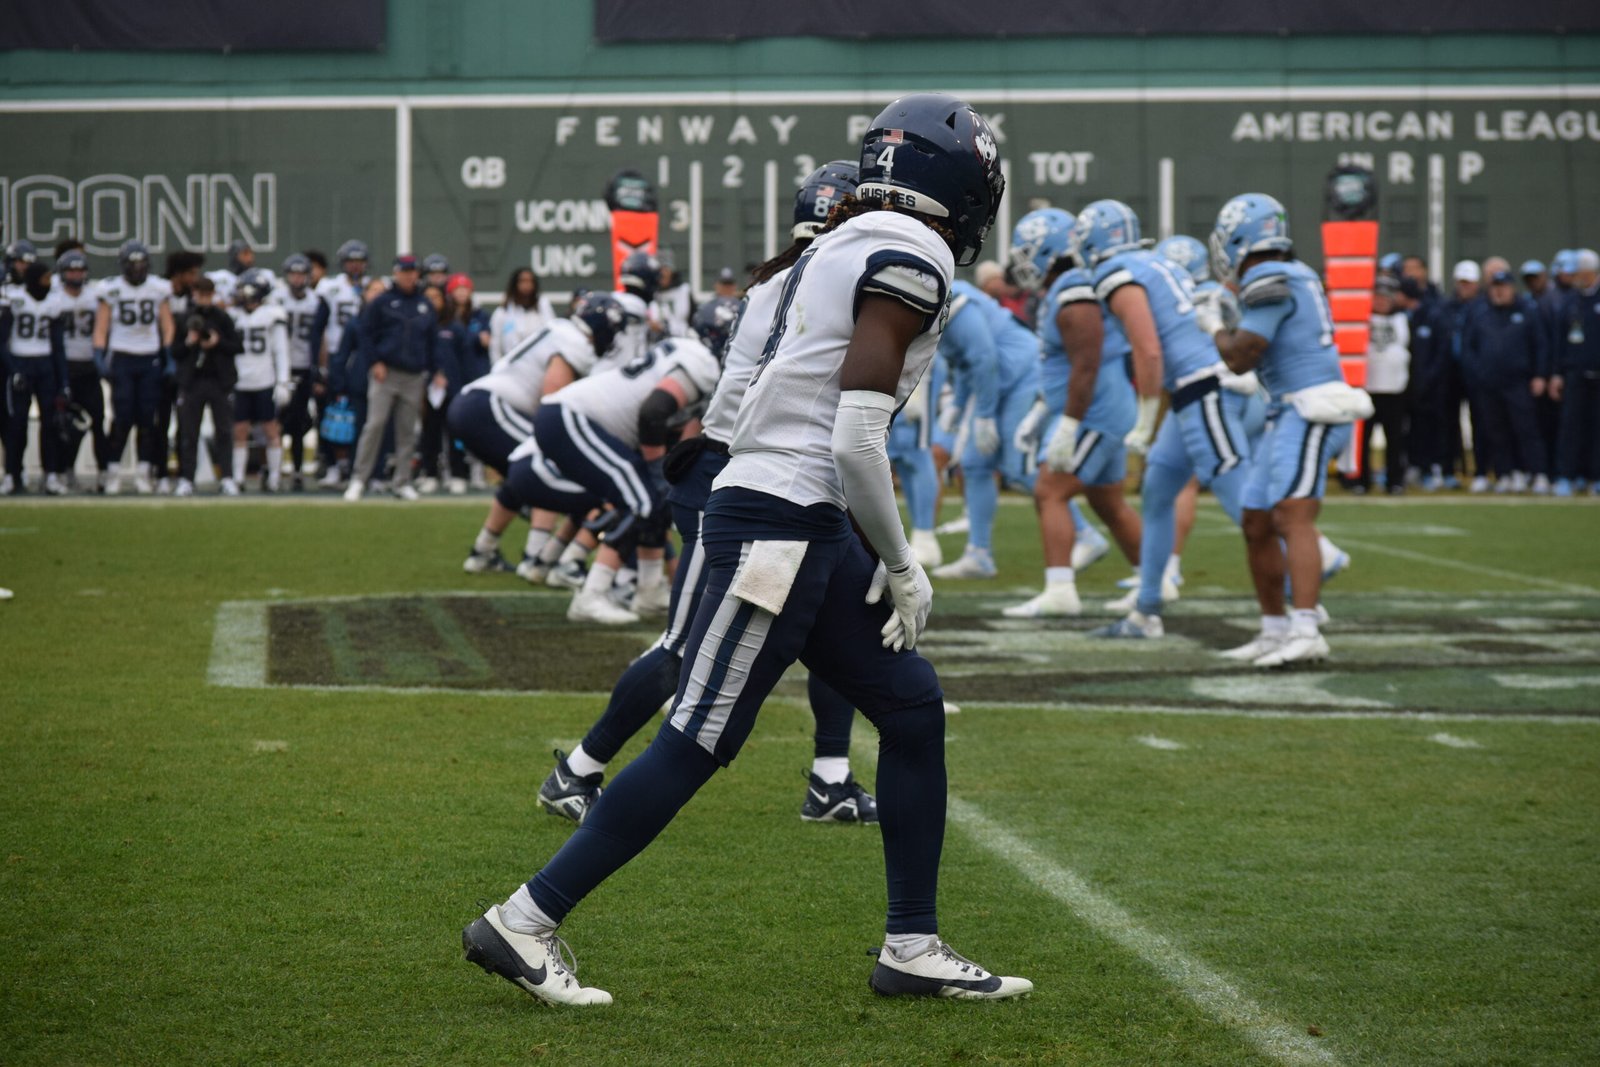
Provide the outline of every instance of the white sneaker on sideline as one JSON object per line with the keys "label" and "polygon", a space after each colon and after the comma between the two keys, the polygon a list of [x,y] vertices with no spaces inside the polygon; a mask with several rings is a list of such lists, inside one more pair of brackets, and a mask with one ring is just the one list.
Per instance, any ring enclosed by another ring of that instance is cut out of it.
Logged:
{"label": "white sneaker on sideline", "polygon": [[420,495],[413,486],[408,483],[399,486],[393,490],[392,495],[398,499],[404,501],[415,501],[420,499]]}
{"label": "white sneaker on sideline", "polygon": [[1002,609],[1002,615],[1009,618],[1029,618],[1075,616],[1082,614],[1082,604],[1074,583],[1058,583],[1049,586],[1042,592],[1024,603]]}
{"label": "white sneaker on sideline", "polygon": [[344,498],[347,502],[357,502],[361,500],[364,494],[364,485],[357,479],[353,479],[343,494]]}
{"label": "white sneaker on sideline", "polygon": [[868,983],[875,993],[885,996],[917,996],[962,999],[1003,999],[1027,994],[1033,990],[1033,982],[1024,978],[993,975],[975,963],[957,954],[943,940],[935,939],[933,946],[927,951],[904,961],[897,960],[887,945],[882,948]]}
{"label": "white sneaker on sideline", "polygon": [[425,476],[416,483],[416,489],[418,493],[429,495],[435,494],[439,491],[441,484],[438,478],[431,476]]}
{"label": "white sneaker on sideline", "polygon": [[910,540],[910,546],[917,561],[925,570],[930,570],[939,566],[943,561],[942,549],[932,530],[913,530]]}
{"label": "white sneaker on sideline", "polygon": [[460,496],[466,494],[468,486],[466,479],[458,477],[453,477],[449,480],[448,487],[448,491],[450,495]]}
{"label": "white sneaker on sideline", "polygon": [[230,477],[222,479],[219,486],[222,495],[230,497],[236,497],[241,495],[241,487]]}
{"label": "white sneaker on sideline", "polygon": [[121,491],[121,473],[120,464],[113,463],[108,466],[107,470],[102,472],[100,478],[102,492],[106,495],[118,495]]}
{"label": "white sneaker on sideline", "polygon": [[329,467],[322,477],[318,480],[317,484],[320,488],[329,489],[336,489],[343,483],[343,478],[337,464]]}
{"label": "white sneaker on sideline", "polygon": [[154,487],[149,478],[148,464],[140,464],[136,471],[134,478],[134,490],[137,495],[151,495],[154,491]]}
{"label": "white sneaker on sideline", "polygon": [[1304,663],[1317,662],[1327,659],[1330,654],[1330,649],[1325,639],[1318,632],[1308,634],[1290,634],[1278,648],[1265,654],[1253,662],[1256,667],[1267,668],[1284,666],[1293,663]]}
{"label": "white sneaker on sideline", "polygon": [[506,927],[498,905],[494,905],[462,931],[462,941],[466,959],[489,973],[502,977],[547,1003],[586,1006],[603,1006],[612,1004],[612,996],[602,989],[581,986],[576,975],[576,962],[564,941],[552,932],[544,936],[521,933]]}
{"label": "white sneaker on sideline", "polygon": [[44,493],[48,495],[66,495],[68,491],[67,485],[60,475],[49,472],[46,476],[43,486]]}
{"label": "white sneaker on sideline", "polygon": [[605,593],[590,593],[580,590],[574,596],[567,611],[567,619],[576,622],[591,622],[603,625],[630,625],[640,621],[639,615],[616,604]]}
{"label": "white sneaker on sideline", "polygon": [[1487,493],[1491,488],[1490,483],[1487,477],[1483,475],[1477,475],[1472,480],[1469,487],[1469,491],[1474,494],[1480,494]]}
{"label": "white sneaker on sideline", "polygon": [[175,487],[173,495],[179,498],[186,498],[194,496],[194,487],[192,482],[188,479],[184,478],[180,478]]}

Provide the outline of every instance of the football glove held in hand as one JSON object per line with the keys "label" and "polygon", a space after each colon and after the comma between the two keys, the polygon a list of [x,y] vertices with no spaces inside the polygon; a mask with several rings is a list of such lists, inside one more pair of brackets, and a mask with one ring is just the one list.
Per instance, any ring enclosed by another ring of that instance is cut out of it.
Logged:
{"label": "football glove held in hand", "polygon": [[869,604],[877,604],[888,590],[892,612],[881,630],[883,647],[898,651],[914,648],[924,629],[931,610],[932,594],[931,584],[922,566],[912,556],[902,569],[890,570],[880,560],[869,584],[865,600]]}

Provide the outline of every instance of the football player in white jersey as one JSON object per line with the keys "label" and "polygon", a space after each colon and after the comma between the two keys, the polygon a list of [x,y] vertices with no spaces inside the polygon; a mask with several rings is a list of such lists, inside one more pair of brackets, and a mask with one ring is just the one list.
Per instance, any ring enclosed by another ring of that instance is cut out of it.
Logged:
{"label": "football player in white jersey", "polygon": [[0,495],[25,492],[24,456],[29,430],[30,408],[36,399],[40,412],[39,459],[45,475],[43,490],[55,496],[67,492],[62,476],[62,442],[57,431],[59,417],[70,401],[64,345],[57,304],[51,297],[51,272],[45,265],[34,260],[23,267],[20,283],[6,288],[0,314],[0,364],[4,371],[4,402],[8,413],[5,429],[5,475],[0,481]]}
{"label": "football player in white jersey", "polygon": [[637,250],[624,259],[619,276],[619,289],[614,295],[622,305],[627,317],[627,326],[616,345],[616,355],[620,363],[627,363],[641,357],[654,339],[662,333],[653,303],[661,282],[661,268],[659,260],[649,252]]}
{"label": "football player in white jersey", "polygon": [[105,425],[105,400],[101,379],[93,359],[93,333],[98,301],[89,279],[89,263],[84,251],[72,249],[63,253],[56,262],[57,284],[52,287],[52,299],[56,306],[56,318],[61,325],[67,362],[68,388],[75,408],[72,428],[64,446],[63,459],[64,476],[70,485],[73,479],[72,472],[84,437],[92,433],[94,455],[98,471],[103,474],[109,461],[109,440]]}
{"label": "football player in white jersey", "polygon": [[103,280],[97,292],[99,305],[93,334],[94,358],[103,376],[111,378],[113,421],[109,445],[111,458],[102,486],[104,493],[115,494],[121,490],[121,458],[133,428],[139,429],[135,490],[140,493],[152,493],[151,470],[156,462],[164,459],[166,442],[158,439],[157,418],[162,389],[166,354],[174,338],[174,323],[168,301],[171,286],[163,279],[150,277],[150,253],[143,243],[132,239],[121,246],[118,256],[120,275]]}
{"label": "football player in white jersey", "polygon": [[[689,629],[709,577],[699,539],[701,518],[715,478],[727,464],[736,416],[751,372],[759,362],[775,308],[791,267],[824,225],[834,205],[856,188],[857,163],[835,160],[811,173],[796,194],[791,247],[756,268],[746,301],[730,296],[714,297],[694,313],[696,331],[710,348],[725,352],[723,375],[703,417],[701,435],[683,440],[670,452],[663,471],[672,486],[667,496],[682,543],[666,628],[657,642],[622,673],[603,712],[570,754],[555,750],[556,764],[538,791],[539,804],[548,812],[580,824],[601,792],[606,768],[625,744],[649,722],[676,691]],[[813,675],[807,685],[815,722],[814,755],[800,816],[807,822],[877,823],[877,802],[850,774],[849,749],[855,707]]]}
{"label": "football player in white jersey", "polygon": [[869,982],[878,994],[994,999],[1027,993],[1032,982],[997,976],[956,954],[938,935],[936,897],[946,809],[943,701],[935,671],[914,649],[931,607],[932,588],[910,550],[895,501],[884,443],[890,419],[926,369],[940,337],[954,265],[975,262],[1004,190],[994,134],[967,104],[937,93],[898,99],[876,118],[862,141],[859,192],[835,209],[827,230],[799,257],[786,282],[735,424],[729,464],[714,484],[701,532],[710,579],[691,628],[679,690],[665,724],[645,752],[619,773],[557,855],[503,904],[492,906],[462,932],[467,958],[546,1001],[584,1005],[610,1004],[610,993],[582,985],[561,958],[556,929],[575,905],[652,841],[715,771],[735,758],[761,704],[797,657],[864,712],[880,732],[878,791],[889,900],[886,938]]}
{"label": "football player in white jersey", "polygon": [[283,430],[289,441],[293,491],[303,490],[304,439],[315,423],[311,407],[314,396],[320,409],[326,375],[325,337],[330,317],[328,303],[310,287],[311,262],[304,254],[289,255],[283,262],[283,281],[271,294],[270,300],[284,310],[289,340],[289,355],[292,389],[288,404],[279,414]]}
{"label": "football player in white jersey", "polygon": [[[627,364],[589,376],[548,396],[534,417],[534,436],[543,455],[569,479],[585,486],[617,511],[594,563],[568,609],[568,619],[613,624],[637,622],[640,614],[664,612],[671,591],[664,577],[664,548],[670,521],[662,472],[671,416],[710,397],[722,370],[719,359],[695,338],[675,338],[661,342]],[[639,576],[633,611],[619,606],[609,597],[624,555],[636,547]]]}
{"label": "football player in white jersey", "polygon": [[282,432],[277,412],[288,404],[292,392],[287,315],[282,307],[267,302],[271,284],[259,271],[248,270],[239,278],[235,291],[238,306],[234,314],[242,349],[235,359],[237,378],[234,390],[232,477],[223,481],[223,493],[237,496],[244,482],[251,426],[261,426],[266,437],[265,466],[267,492],[277,492],[281,484]]}
{"label": "football player in white jersey", "polygon": [[[328,307],[328,319],[324,333],[325,351],[331,362],[342,350],[345,331],[361,312],[369,257],[368,247],[361,240],[351,239],[341,244],[336,252],[340,273],[327,275],[316,285],[315,290]],[[334,454],[335,447],[331,442],[321,441],[319,436],[319,446],[325,473],[318,484],[324,488],[337,488],[342,482],[340,465]],[[327,376],[330,389],[344,376],[330,368]]]}

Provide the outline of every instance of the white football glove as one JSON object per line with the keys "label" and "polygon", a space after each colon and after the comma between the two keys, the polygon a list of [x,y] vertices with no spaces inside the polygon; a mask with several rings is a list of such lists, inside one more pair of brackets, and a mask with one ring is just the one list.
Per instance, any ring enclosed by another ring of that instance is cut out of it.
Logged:
{"label": "white football glove", "polygon": [[887,589],[893,613],[881,629],[883,647],[897,651],[914,648],[924,628],[931,609],[932,595],[931,584],[922,566],[912,556],[903,570],[890,572],[880,560],[869,585],[865,600],[869,604],[878,604]]}
{"label": "white football glove", "polygon": [[1130,451],[1142,455],[1147,452],[1155,433],[1159,412],[1159,397],[1138,397],[1138,411],[1135,426],[1124,438],[1124,444]]}
{"label": "white football glove", "polygon": [[292,397],[293,391],[292,385],[287,382],[278,382],[273,389],[273,397],[275,405],[280,410],[287,407]]}
{"label": "white football glove", "polygon": [[1219,296],[1217,295],[1227,290],[1213,289],[1196,295],[1194,301],[1196,324],[1209,338],[1225,328]]}
{"label": "white football glove", "polygon": [[1042,395],[1038,395],[1014,431],[1013,446],[1021,454],[1031,456],[1038,446],[1040,434],[1048,413],[1047,405]]}
{"label": "white football glove", "polygon": [[1256,395],[1260,388],[1258,377],[1254,371],[1248,371],[1242,374],[1234,374],[1230,372],[1223,372],[1218,375],[1221,388],[1246,396]]}
{"label": "white football glove", "polygon": [[1061,419],[1054,434],[1046,446],[1045,457],[1045,465],[1049,470],[1059,473],[1072,473],[1071,463],[1080,424],[1078,420],[1064,415]]}
{"label": "white football glove", "polygon": [[973,442],[979,453],[985,457],[993,457],[998,453],[1000,445],[1000,436],[996,420],[992,418],[974,418],[972,425],[972,436]]}
{"label": "white football glove", "polygon": [[960,407],[955,403],[953,394],[945,391],[941,396],[941,403],[937,420],[937,424],[941,432],[948,435],[954,435],[961,418],[962,412]]}

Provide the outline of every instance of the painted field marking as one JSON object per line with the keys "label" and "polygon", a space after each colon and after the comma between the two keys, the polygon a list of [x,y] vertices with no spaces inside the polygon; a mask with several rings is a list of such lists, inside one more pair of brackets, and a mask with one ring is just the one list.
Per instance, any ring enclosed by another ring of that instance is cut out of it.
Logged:
{"label": "painted field marking", "polygon": [[1374,709],[1385,709],[1394,706],[1388,702],[1363,697],[1342,695],[1329,692],[1325,685],[1336,676],[1326,673],[1276,673],[1278,674],[1202,676],[1191,679],[1189,688],[1195,696],[1234,704],[1284,706],[1306,705]]}
{"label": "painted field marking", "polygon": [[0,536],[10,536],[35,534],[39,532],[39,527],[0,527]]}
{"label": "painted field marking", "polygon": [[1600,590],[1585,585],[1503,570],[1478,564],[1443,558],[1379,543],[1345,539],[1344,547],[1386,555],[1405,560],[1429,564],[1439,567],[1497,579],[1554,589],[1561,592],[1600,596]]}
{"label": "painted field marking", "polygon": [[282,740],[255,740],[252,747],[253,751],[259,753],[276,753],[289,751],[289,742]]}
{"label": "painted field marking", "polygon": [[1549,713],[1505,713],[1410,711],[1401,709],[1341,710],[1294,710],[1267,708],[1205,707],[1159,704],[1065,704],[1057,702],[1029,703],[985,701],[969,701],[968,708],[998,711],[1049,711],[1053,713],[1082,714],[1160,715],[1271,720],[1388,720],[1427,723],[1533,723],[1600,726],[1600,715]]}
{"label": "painted field marking", "polygon": [[1185,749],[1186,745],[1180,742],[1151,734],[1136,736],[1135,741],[1150,748],[1163,751],[1177,751]]}
{"label": "painted field marking", "polygon": [[1478,741],[1460,737],[1444,732],[1439,732],[1429,736],[1427,740],[1448,747],[1460,749],[1478,749],[1482,747]]}
{"label": "painted field marking", "polygon": [[1273,1014],[1239,988],[1232,980],[1182,949],[1173,940],[1141,925],[1126,909],[1093,888],[1076,873],[1052,861],[971,804],[953,796],[949,798],[949,816],[981,848],[1001,858],[1040,889],[1069,908],[1085,924],[1139,957],[1219,1023],[1238,1031],[1261,1053],[1282,1064],[1338,1064],[1338,1059],[1299,1028]]}
{"label": "painted field marking", "polygon": [[213,641],[207,676],[209,685],[239,688],[257,688],[266,686],[268,638],[266,606],[259,601],[230,601],[219,604],[215,615]]}
{"label": "painted field marking", "polygon": [[1508,673],[1491,675],[1492,679],[1502,687],[1514,689],[1540,691],[1594,688],[1600,693],[1600,674],[1572,676],[1547,676],[1541,675]]}

